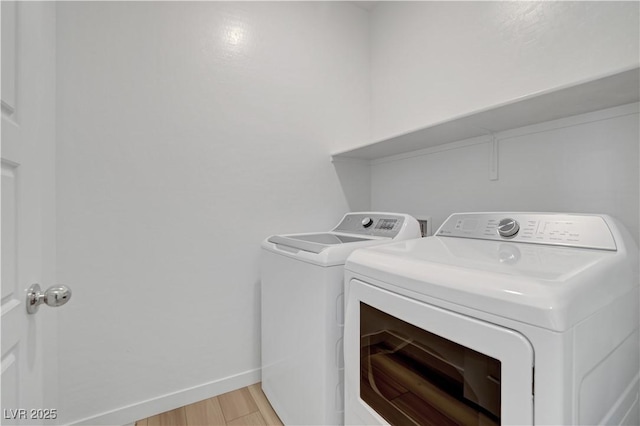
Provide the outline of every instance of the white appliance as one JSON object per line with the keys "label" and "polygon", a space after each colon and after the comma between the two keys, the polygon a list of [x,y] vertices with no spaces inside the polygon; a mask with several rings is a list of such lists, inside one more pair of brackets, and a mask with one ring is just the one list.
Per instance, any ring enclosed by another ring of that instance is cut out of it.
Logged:
{"label": "white appliance", "polygon": [[262,389],[284,424],[293,425],[324,424],[343,424],[343,362],[342,339],[344,311],[343,284],[345,259],[355,249],[421,236],[417,220],[405,214],[364,212],[347,214],[333,230],[328,232],[273,236],[266,239],[262,245],[261,269],[262,287]]}
{"label": "white appliance", "polygon": [[355,251],[345,264],[345,424],[493,424],[542,425],[640,424],[638,412],[639,348],[638,250],[629,233],[609,216],[541,213],[472,213],[451,215],[434,236]]}

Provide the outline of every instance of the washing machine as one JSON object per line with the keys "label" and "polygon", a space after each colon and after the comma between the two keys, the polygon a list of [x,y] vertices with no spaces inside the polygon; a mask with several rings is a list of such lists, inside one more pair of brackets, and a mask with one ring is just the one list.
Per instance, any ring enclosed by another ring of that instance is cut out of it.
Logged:
{"label": "washing machine", "polygon": [[420,227],[416,219],[406,214],[364,212],[346,214],[332,231],[272,236],[263,241],[261,258],[262,340],[262,389],[281,420],[287,425],[342,424],[344,408],[342,335],[344,320],[343,278],[345,260],[352,251],[358,248],[378,245],[406,239],[420,237]]}
{"label": "washing machine", "polygon": [[345,293],[346,303],[344,341],[345,371],[345,424],[496,425],[549,425],[640,424],[638,412],[639,352],[638,247],[627,231],[614,218],[604,215],[505,212],[452,214],[433,236],[354,251],[345,264]]}

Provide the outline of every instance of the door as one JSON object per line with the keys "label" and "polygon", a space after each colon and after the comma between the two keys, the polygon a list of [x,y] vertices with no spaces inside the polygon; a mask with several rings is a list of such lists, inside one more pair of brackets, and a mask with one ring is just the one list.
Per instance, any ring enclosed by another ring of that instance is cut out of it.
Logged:
{"label": "door", "polygon": [[53,284],[55,265],[55,175],[55,4],[44,2],[1,2],[2,61],[1,66],[1,110],[2,114],[1,149],[1,300],[0,304],[1,326],[1,424],[53,424],[56,416],[55,391],[48,390],[50,385],[55,390],[56,362],[49,343],[55,343],[55,311],[45,306],[32,316],[26,312],[26,289],[35,282],[46,288]]}
{"label": "door", "polygon": [[444,425],[468,425],[533,424],[533,350],[527,339],[517,332],[449,311],[399,295],[357,280],[351,280],[348,285],[344,343],[345,369],[345,424]]}

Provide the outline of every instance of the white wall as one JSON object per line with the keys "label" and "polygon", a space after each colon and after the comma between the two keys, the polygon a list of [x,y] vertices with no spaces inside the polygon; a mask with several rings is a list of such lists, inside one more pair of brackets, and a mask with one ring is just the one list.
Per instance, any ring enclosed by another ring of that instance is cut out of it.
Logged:
{"label": "white wall", "polygon": [[496,134],[498,141],[498,180],[489,180],[490,143],[487,137],[453,143],[403,156],[390,157],[376,161],[372,166],[372,209],[405,211],[410,214],[432,216],[434,232],[451,213],[470,211],[546,211],[611,214],[622,222],[638,242],[639,236],[639,192],[638,141],[640,137],[638,103],[526,127]]}
{"label": "white wall", "polygon": [[364,142],[369,137],[368,24],[367,12],[345,3],[105,2],[62,2],[57,5],[57,79],[58,101],[57,159],[58,279],[74,288],[73,301],[60,311],[59,355],[60,363],[59,411],[62,422],[124,423],[260,380],[259,257],[261,240],[273,233],[320,230],[333,226],[346,210],[369,208],[368,195],[350,201],[337,176],[328,154],[356,141]]}
{"label": "white wall", "polygon": [[372,46],[372,140],[394,136],[437,122],[557,86],[568,84],[637,65],[639,61],[639,2],[384,2],[372,10],[371,42]]}

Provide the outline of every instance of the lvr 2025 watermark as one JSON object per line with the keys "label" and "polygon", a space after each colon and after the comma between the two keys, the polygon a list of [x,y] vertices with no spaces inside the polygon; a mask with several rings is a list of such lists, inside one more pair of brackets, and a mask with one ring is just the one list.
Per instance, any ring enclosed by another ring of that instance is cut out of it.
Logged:
{"label": "lvr 2025 watermark", "polygon": [[16,409],[3,409],[3,419],[20,420],[33,420],[37,419],[42,420],[52,420],[57,418],[57,409],[23,409],[20,408]]}

